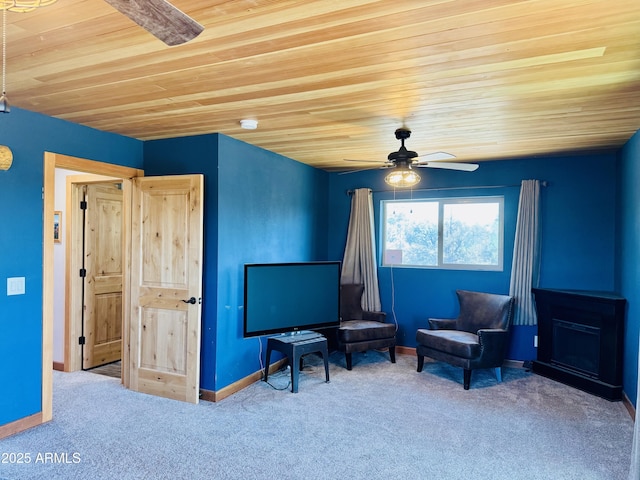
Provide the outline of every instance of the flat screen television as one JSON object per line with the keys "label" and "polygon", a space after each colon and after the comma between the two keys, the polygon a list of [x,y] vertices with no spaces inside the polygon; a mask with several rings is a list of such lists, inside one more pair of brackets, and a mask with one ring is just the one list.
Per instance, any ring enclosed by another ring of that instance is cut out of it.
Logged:
{"label": "flat screen television", "polygon": [[264,335],[288,333],[304,330],[339,326],[340,290],[340,274],[341,262],[335,261],[322,262],[249,264],[244,265],[244,338]]}

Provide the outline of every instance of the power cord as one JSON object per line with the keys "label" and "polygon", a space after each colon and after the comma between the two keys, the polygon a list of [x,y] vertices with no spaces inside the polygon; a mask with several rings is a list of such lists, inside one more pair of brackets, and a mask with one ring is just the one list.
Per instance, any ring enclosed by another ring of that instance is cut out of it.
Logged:
{"label": "power cord", "polygon": [[[259,343],[259,359],[261,376],[261,380],[264,381],[264,363],[262,357],[263,348],[262,337],[258,337]],[[291,385],[291,379],[285,387],[281,388],[274,385],[267,380],[264,382],[274,389],[279,391],[288,389]],[[281,374],[289,367],[288,365],[271,375],[272,379],[273,377],[277,378],[279,373]]]}
{"label": "power cord", "polygon": [[391,289],[391,307],[393,319],[394,319],[395,327],[396,332],[397,332],[399,327],[395,310],[395,293],[394,276],[393,265],[390,265],[390,269]]}
{"label": "power cord", "polygon": [[[277,391],[288,390],[291,386],[290,373],[288,373],[289,365],[285,366],[273,374],[270,375],[270,378],[279,378],[284,374],[288,376],[289,380],[286,386],[282,387],[278,387],[267,380],[265,383],[270,386]],[[262,375],[264,382],[264,372]]]}

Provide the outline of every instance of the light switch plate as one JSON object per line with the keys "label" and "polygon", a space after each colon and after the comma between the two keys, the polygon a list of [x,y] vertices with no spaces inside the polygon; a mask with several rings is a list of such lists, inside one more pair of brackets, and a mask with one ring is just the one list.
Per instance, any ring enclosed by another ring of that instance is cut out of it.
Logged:
{"label": "light switch plate", "polygon": [[7,296],[14,295],[20,295],[25,294],[25,277],[11,277],[7,279]]}

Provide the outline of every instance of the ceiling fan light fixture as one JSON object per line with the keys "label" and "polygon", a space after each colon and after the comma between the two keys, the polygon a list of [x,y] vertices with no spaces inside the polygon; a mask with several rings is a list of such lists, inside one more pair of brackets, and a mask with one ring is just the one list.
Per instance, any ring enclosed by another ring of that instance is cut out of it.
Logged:
{"label": "ceiling fan light fixture", "polygon": [[421,178],[418,173],[413,170],[409,168],[395,168],[385,176],[385,182],[389,185],[395,188],[408,188],[412,187],[416,185],[420,182]]}
{"label": "ceiling fan light fixture", "polygon": [[0,0],[0,10],[5,10],[13,12],[17,12],[22,13],[31,11],[41,7],[50,6],[58,0]]}

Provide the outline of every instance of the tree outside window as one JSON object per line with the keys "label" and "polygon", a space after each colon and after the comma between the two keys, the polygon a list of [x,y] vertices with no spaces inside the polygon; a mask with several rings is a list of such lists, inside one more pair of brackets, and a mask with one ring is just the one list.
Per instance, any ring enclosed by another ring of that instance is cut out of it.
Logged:
{"label": "tree outside window", "polygon": [[470,198],[456,198],[402,201],[383,201],[382,210],[382,228],[383,266],[399,266],[456,269],[454,268],[497,270],[502,270],[503,220],[503,197],[474,197]]}

